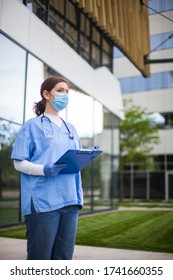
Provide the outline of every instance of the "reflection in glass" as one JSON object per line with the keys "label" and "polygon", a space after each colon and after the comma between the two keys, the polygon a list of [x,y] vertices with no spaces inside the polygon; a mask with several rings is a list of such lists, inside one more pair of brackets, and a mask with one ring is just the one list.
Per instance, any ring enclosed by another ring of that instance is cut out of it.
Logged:
{"label": "reflection in glass", "polygon": [[26,96],[25,115],[25,121],[35,116],[33,109],[34,103],[39,101],[41,100],[40,93],[40,86],[44,79],[44,66],[43,62],[42,62],[33,56],[34,55],[29,54],[28,57],[27,82]]}
{"label": "reflection in glass", "polygon": [[19,123],[23,124],[23,112],[24,92],[25,72],[26,52],[21,48],[10,40],[1,34],[0,35],[0,82],[1,88],[0,95],[1,99],[0,108],[0,117]]}
{"label": "reflection in glass", "polygon": [[93,137],[93,98],[82,93],[78,91],[70,90],[69,95],[69,102],[67,114],[68,121],[74,124],[78,132],[79,136],[80,137],[84,138],[85,137],[89,138]]}
{"label": "reflection in glass", "polygon": [[11,158],[10,159],[11,154],[12,146],[14,142],[20,126],[9,122],[2,119],[0,119],[0,225],[9,224],[19,222],[19,174],[15,170]]}
{"label": "reflection in glass", "polygon": [[117,126],[118,119],[106,109],[104,108],[102,104],[91,97],[79,91],[70,89],[69,94],[69,104],[67,110],[67,120],[75,125],[82,143],[83,149],[98,144],[103,152],[104,153],[95,160],[82,171],[82,178],[85,202],[85,208],[81,211],[85,212],[108,209],[108,208],[116,206],[118,193],[118,170],[119,166],[118,155],[118,144],[119,138]]}
{"label": "reflection in glass", "polygon": [[91,39],[90,30],[91,30],[90,26],[91,24],[89,20],[85,15],[81,13],[80,16],[80,38],[80,46],[79,50],[78,50],[81,56],[86,60],[90,62],[91,58],[90,50],[91,48],[91,42],[90,37]]}
{"label": "reflection in glass", "polygon": [[64,10],[65,4],[64,6],[64,1],[58,1],[50,0],[49,14],[49,18],[48,23],[49,23],[49,27],[53,30],[61,37],[65,36],[64,35]]}
{"label": "reflection in glass", "polygon": [[93,67],[97,67],[101,65],[100,56],[101,56],[100,51],[101,53],[100,44],[100,33],[94,26],[92,30],[93,35],[92,50],[92,63]]}

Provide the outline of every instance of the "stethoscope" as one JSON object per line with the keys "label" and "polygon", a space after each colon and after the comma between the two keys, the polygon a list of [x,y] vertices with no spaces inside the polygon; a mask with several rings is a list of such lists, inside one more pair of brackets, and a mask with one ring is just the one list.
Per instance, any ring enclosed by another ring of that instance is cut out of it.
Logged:
{"label": "stethoscope", "polygon": [[[55,131],[52,124],[51,120],[46,116],[43,114],[41,118],[42,129],[44,134],[46,138],[53,139],[55,136]],[[48,134],[45,130],[44,125],[44,117],[47,121],[48,120],[49,123],[52,131],[52,134]],[[69,139],[73,140],[74,138],[73,134],[70,130],[65,121],[61,118],[60,118],[63,122],[69,134]]]}

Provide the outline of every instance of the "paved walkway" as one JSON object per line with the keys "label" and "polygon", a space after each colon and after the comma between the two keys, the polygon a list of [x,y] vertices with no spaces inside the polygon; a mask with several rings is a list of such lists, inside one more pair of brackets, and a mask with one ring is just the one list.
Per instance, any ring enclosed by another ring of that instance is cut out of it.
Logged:
{"label": "paved walkway", "polygon": [[[112,249],[96,247],[86,246],[76,246],[75,249],[74,256],[74,260],[173,260],[173,254],[153,252],[139,251],[132,250],[116,249]],[[0,260],[25,260],[26,258],[26,240],[7,238],[1,237],[0,240]]]}

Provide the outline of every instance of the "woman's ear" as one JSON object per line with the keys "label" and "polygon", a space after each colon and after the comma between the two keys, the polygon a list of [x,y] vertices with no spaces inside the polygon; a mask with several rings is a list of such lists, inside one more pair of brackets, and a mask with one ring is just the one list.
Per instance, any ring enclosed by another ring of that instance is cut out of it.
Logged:
{"label": "woman's ear", "polygon": [[42,94],[43,94],[43,97],[47,100],[49,100],[49,92],[46,90],[44,90]]}

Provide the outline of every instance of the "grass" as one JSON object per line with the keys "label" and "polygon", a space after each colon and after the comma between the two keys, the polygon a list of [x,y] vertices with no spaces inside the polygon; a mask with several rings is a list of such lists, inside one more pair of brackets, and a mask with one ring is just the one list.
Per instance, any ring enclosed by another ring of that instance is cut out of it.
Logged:
{"label": "grass", "polygon": [[124,200],[125,201],[121,201],[117,204],[120,206],[129,207],[140,207],[155,208],[159,207],[160,208],[173,208],[173,201],[163,201],[159,200],[161,201],[153,200]]}
{"label": "grass", "polygon": [[[117,248],[138,250],[173,253],[173,211],[132,211],[119,211],[103,214],[99,214],[87,217],[80,217],[78,227],[76,244],[81,245],[96,246],[112,248]],[[13,229],[1,230],[0,232],[0,236],[16,238],[25,238],[25,227],[18,227]]]}
{"label": "grass", "polygon": [[117,212],[104,214],[81,218],[79,221],[78,231],[76,243],[80,245],[101,246],[101,247],[118,248],[140,250],[148,251],[165,252],[173,253],[173,211],[118,211]]}
{"label": "grass", "polygon": [[6,224],[14,222],[14,223],[16,222],[17,224],[19,217],[19,210],[18,208],[10,207],[12,208],[8,207],[3,207],[5,208],[0,208],[0,225]]}

